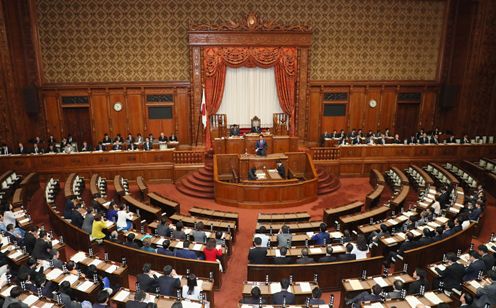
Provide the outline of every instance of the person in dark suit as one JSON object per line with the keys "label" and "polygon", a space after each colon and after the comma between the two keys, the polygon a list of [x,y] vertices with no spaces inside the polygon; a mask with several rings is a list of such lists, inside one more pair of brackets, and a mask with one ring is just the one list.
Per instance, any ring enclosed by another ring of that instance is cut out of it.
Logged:
{"label": "person in dark suit", "polygon": [[462,295],[460,297],[460,308],[470,308],[474,307],[473,304],[473,297],[468,293],[462,293]]}
{"label": "person in dark suit", "polygon": [[460,144],[470,144],[471,142],[469,138],[468,139],[468,135],[465,134],[461,140],[460,139]]}
{"label": "person in dark suit", "polygon": [[126,240],[123,244],[123,245],[134,248],[139,249],[139,245],[135,242],[135,234],[133,233],[129,233],[126,238]]}
{"label": "person in dark suit", "polygon": [[407,293],[410,294],[418,294],[420,291],[420,287],[423,285],[425,287],[425,291],[431,290],[430,289],[430,284],[427,278],[427,274],[425,270],[421,268],[416,268],[416,269],[413,274],[413,278],[417,279],[416,280],[410,284]]}
{"label": "person in dark suit", "polygon": [[481,256],[481,259],[485,264],[486,269],[488,270],[492,269],[495,264],[495,260],[494,256],[489,254],[489,251],[486,245],[485,245],[482,244],[478,246],[478,250]]}
{"label": "person in dark suit", "polygon": [[172,256],[175,254],[169,249],[170,245],[170,241],[169,239],[165,239],[162,244],[162,247],[158,247],[157,249],[157,253],[170,256]]}
{"label": "person in dark suit", "polygon": [[460,290],[463,277],[465,273],[465,269],[463,265],[457,262],[458,258],[454,252],[450,252],[446,254],[447,260],[446,269],[442,270],[436,267],[435,271],[439,274],[440,277],[436,283],[439,285],[439,282],[442,281],[445,289],[450,290],[455,289]]}
{"label": "person in dark suit", "polygon": [[169,140],[167,136],[164,136],[166,135],[162,132],[161,132],[159,137],[158,139],[159,143],[161,143],[168,142]]}
{"label": "person in dark suit", "polygon": [[488,270],[487,276],[493,281],[491,283],[483,287],[477,289],[476,294],[477,297],[474,302],[476,307],[485,307],[486,303],[490,305],[490,307],[494,307],[495,304],[496,306],[496,272],[492,270]]}
{"label": "person in dark suit", "polygon": [[148,137],[145,139],[145,143],[143,144],[143,148],[145,151],[149,151],[153,149],[153,144]]}
{"label": "person in dark suit", "polygon": [[431,243],[432,241],[432,239],[430,235],[430,231],[428,228],[424,228],[423,231],[423,236],[418,240],[417,241],[417,246],[423,246]]}
{"label": "person in dark suit", "polygon": [[137,283],[139,283],[139,285],[140,289],[146,292],[151,292],[156,293],[157,289],[159,285],[158,278],[154,275],[151,274],[151,266],[148,262],[143,265],[143,273],[137,275]]}
{"label": "person in dark suit", "polygon": [[122,150],[122,146],[121,143],[120,143],[117,141],[115,141],[112,147],[112,150],[116,151],[121,150]]}
{"label": "person in dark suit", "polygon": [[126,143],[129,145],[134,143],[134,138],[131,133],[128,133],[126,140]]}
{"label": "person in dark suit", "polygon": [[401,298],[401,294],[404,287],[404,285],[402,281],[398,279],[396,279],[393,283],[393,291],[389,292],[386,294],[386,298],[393,299],[397,299]]}
{"label": "person in dark suit", "polygon": [[43,149],[38,146],[39,145],[35,143],[34,145],[33,143],[33,148],[31,152],[33,154],[41,154],[45,151]]}
{"label": "person in dark suit", "polygon": [[172,134],[169,138],[169,141],[172,142],[178,142],[178,140],[177,136],[173,133]]}
{"label": "person in dark suit", "polygon": [[81,149],[80,147],[80,152],[88,152],[92,151],[92,149],[90,145],[85,141],[82,144]]}
{"label": "person in dark suit", "polygon": [[31,254],[34,248],[38,235],[38,230],[36,226],[31,226],[25,234],[23,242],[24,242],[24,245],[28,254]]}
{"label": "person in dark suit", "polygon": [[72,209],[70,218],[73,225],[79,228],[82,228],[84,222],[84,218],[80,212],[78,211],[77,207],[76,207]]}
{"label": "person in dark suit", "polygon": [[451,134],[446,140],[446,143],[451,144],[452,144],[456,143],[456,139],[455,139],[454,135]]}
{"label": "person in dark suit", "polygon": [[102,142],[99,142],[97,146],[95,147],[95,151],[105,151],[105,148]]}
{"label": "person in dark suit", "polygon": [[469,213],[468,218],[472,221],[478,221],[479,218],[482,213],[481,205],[478,201],[475,205],[475,208]]}
{"label": "person in dark suit", "polygon": [[273,263],[276,264],[292,264],[292,260],[289,256],[288,258],[287,255],[288,248],[284,246],[280,248],[280,256],[274,258]]}
{"label": "person in dark suit", "polygon": [[39,234],[39,238],[37,239],[31,255],[35,258],[38,259],[45,260],[49,260],[51,256],[51,253],[52,245],[48,238],[46,231],[40,231]]}
{"label": "person in dark suit", "polygon": [[278,161],[277,164],[276,169],[278,173],[281,177],[281,178],[285,179],[286,177],[285,167],[284,166],[281,161]]}
{"label": "person in dark suit", "polygon": [[256,147],[255,149],[256,155],[261,156],[266,156],[267,146],[267,144],[262,134],[260,134],[259,139],[256,143]]}
{"label": "person in dark suit", "polygon": [[408,139],[407,143],[410,144],[417,144],[418,142],[416,138],[414,137],[416,136],[412,136]]}
{"label": "person in dark suit", "polygon": [[479,272],[484,272],[486,271],[486,267],[484,261],[480,259],[478,254],[476,251],[472,251],[470,252],[469,253],[469,260],[470,264],[469,266],[465,268],[465,274],[463,277],[463,281],[468,281],[473,280],[477,278],[479,274]]}
{"label": "person in dark suit", "polygon": [[352,260],[356,260],[356,255],[351,253],[353,249],[353,245],[350,243],[349,242],[346,246],[346,253],[344,254],[338,255],[338,261],[345,261]]}
{"label": "person in dark suit", "polygon": [[230,131],[230,136],[239,136],[240,134],[239,125],[233,124],[232,126],[231,124]]}
{"label": "person in dark suit", "polygon": [[28,152],[26,148],[25,148],[21,142],[20,144],[19,142],[18,147],[16,151],[16,154],[27,154]]}
{"label": "person in dark suit", "polygon": [[163,276],[161,276],[158,280],[159,287],[161,295],[174,296],[178,295],[177,294],[177,290],[181,288],[181,284],[180,279],[174,277],[178,276],[177,275],[174,269],[170,265],[166,265],[163,269]]}
{"label": "person in dark suit", "polygon": [[287,278],[283,278],[280,283],[281,285],[281,291],[273,294],[272,297],[272,304],[278,305],[282,305],[284,302],[286,305],[290,305],[295,304],[295,299],[296,301],[295,295],[292,293],[287,291],[287,288],[288,290],[290,284],[288,279]]}
{"label": "person in dark suit", "polygon": [[316,262],[314,260],[314,259],[308,256],[309,252],[308,247],[307,249],[306,247],[301,249],[301,257],[296,260],[296,263],[299,264],[307,264]]}
{"label": "person in dark suit", "polygon": [[251,296],[249,297],[243,298],[242,301],[243,304],[258,304],[263,303],[261,304],[266,304],[266,300],[261,296],[261,291],[259,287],[258,286],[254,286],[251,290],[250,292]]}
{"label": "person in dark suit", "polygon": [[112,139],[110,137],[106,132],[104,135],[104,137],[101,143],[105,145],[110,144],[112,143]]}
{"label": "person in dark suit", "polygon": [[147,303],[144,302],[145,298],[146,298],[146,294],[145,292],[141,290],[137,290],[135,293],[134,300],[127,301],[125,307],[128,308],[145,308],[147,307]]}
{"label": "person in dark suit", "polygon": [[248,179],[251,180],[256,180],[258,179],[256,173],[256,169],[257,168],[253,167],[249,169],[248,174]]}
{"label": "person in dark suit", "polygon": [[174,255],[177,257],[188,259],[198,259],[198,257],[194,251],[190,250],[189,251],[190,242],[187,240],[186,239],[183,243],[183,247],[182,249],[176,248],[174,251]]}
{"label": "person in dark suit", "polygon": [[394,138],[392,142],[394,144],[401,144],[403,143],[401,139],[400,141],[399,134],[395,134]]}
{"label": "person in dark suit", "polygon": [[333,262],[337,261],[337,258],[334,256],[332,256],[333,250],[332,244],[331,246],[330,244],[326,246],[326,255],[322,257],[321,256],[318,260],[319,263],[328,262]]}
{"label": "person in dark suit", "polygon": [[375,302],[382,301],[381,292],[382,294],[382,289],[378,284],[374,284],[372,288],[370,293],[366,291],[364,291],[359,294],[350,300],[346,301],[346,305],[350,305],[353,307],[359,307],[361,302]]}
{"label": "person in dark suit", "polygon": [[456,233],[455,225],[454,221],[450,220],[446,225],[446,229],[443,234],[443,238],[446,238]]}
{"label": "person in dark suit", "polygon": [[311,241],[316,245],[322,245],[330,243],[330,236],[328,232],[326,231],[327,229],[327,224],[325,223],[321,223],[319,227],[320,231],[312,236]]}
{"label": "person in dark suit", "polygon": [[250,249],[248,256],[248,259],[250,264],[266,264],[267,262],[267,248],[261,246],[262,242],[261,238],[257,237],[254,240],[255,247]]}
{"label": "person in dark suit", "polygon": [[321,288],[316,287],[312,289],[312,296],[309,300],[309,305],[321,305],[325,304],[325,302],[322,298],[321,300],[322,293],[320,289]]}

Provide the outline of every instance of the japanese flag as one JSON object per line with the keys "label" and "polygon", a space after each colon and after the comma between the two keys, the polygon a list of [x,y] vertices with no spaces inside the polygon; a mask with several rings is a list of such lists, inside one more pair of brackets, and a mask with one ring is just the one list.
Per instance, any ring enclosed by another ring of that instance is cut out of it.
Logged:
{"label": "japanese flag", "polygon": [[207,118],[206,106],[205,95],[205,89],[203,88],[202,94],[202,98],[200,110],[202,117],[202,123],[204,128],[206,128]]}

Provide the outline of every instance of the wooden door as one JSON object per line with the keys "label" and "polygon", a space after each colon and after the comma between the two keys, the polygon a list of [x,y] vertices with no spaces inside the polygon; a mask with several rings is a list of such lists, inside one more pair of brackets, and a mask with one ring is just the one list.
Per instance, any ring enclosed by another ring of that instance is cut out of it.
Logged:
{"label": "wooden door", "polygon": [[396,114],[395,129],[399,135],[402,140],[408,138],[414,134],[417,130],[420,104],[416,103],[398,103],[397,108]]}
{"label": "wooden door", "polygon": [[81,108],[63,108],[64,134],[64,138],[71,134],[80,147],[83,141],[87,141],[89,144],[93,144],[91,134],[91,127],[89,111],[89,107],[85,107]]}

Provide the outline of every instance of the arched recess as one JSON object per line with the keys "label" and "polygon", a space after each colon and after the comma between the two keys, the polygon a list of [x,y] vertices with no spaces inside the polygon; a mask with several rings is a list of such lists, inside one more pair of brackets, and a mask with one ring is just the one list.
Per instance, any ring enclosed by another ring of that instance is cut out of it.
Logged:
{"label": "arched recess", "polygon": [[191,129],[195,143],[201,144],[205,141],[204,131],[200,124],[200,109],[202,93],[202,86],[205,82],[206,74],[204,57],[206,50],[216,50],[222,54],[229,50],[245,50],[254,54],[258,50],[296,50],[296,69],[295,74],[296,82],[294,92],[296,98],[293,121],[294,134],[302,139],[306,137],[307,99],[307,86],[309,71],[309,49],[311,45],[312,33],[309,27],[300,25],[286,26],[275,25],[273,21],[262,21],[254,14],[249,14],[244,22],[238,23],[232,21],[218,25],[192,25],[188,34],[188,40],[190,52],[191,72],[191,111]]}

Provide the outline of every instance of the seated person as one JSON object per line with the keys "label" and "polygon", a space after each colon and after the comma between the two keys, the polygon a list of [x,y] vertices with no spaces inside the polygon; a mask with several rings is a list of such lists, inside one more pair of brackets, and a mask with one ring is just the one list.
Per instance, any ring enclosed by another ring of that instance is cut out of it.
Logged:
{"label": "seated person", "polygon": [[163,132],[161,132],[159,137],[158,139],[159,143],[164,143],[169,141],[168,137],[166,136],[165,135]]}
{"label": "seated person", "polygon": [[262,298],[260,289],[258,286],[254,286],[251,290],[250,292],[251,296],[250,297],[246,297],[242,299],[242,303],[245,304],[258,304],[263,303],[261,304],[266,304],[266,300]]}
{"label": "seated person", "polygon": [[190,243],[187,239],[183,243],[183,247],[182,249],[176,248],[174,252],[175,256],[178,257],[188,259],[198,259],[198,257],[195,252],[189,249]]}
{"label": "seated person", "polygon": [[282,305],[284,302],[286,305],[290,305],[295,304],[295,300],[296,300],[295,296],[293,293],[286,291],[289,287],[290,283],[288,279],[287,278],[283,278],[280,283],[281,285],[281,291],[273,294],[272,297],[272,304],[277,305]]}
{"label": "seated person", "polygon": [[80,151],[81,152],[87,152],[92,151],[91,147],[85,140],[82,144]]}
{"label": "seated person", "polygon": [[332,262],[337,261],[337,258],[333,256],[332,257],[333,249],[332,244],[331,246],[330,244],[326,246],[326,255],[322,257],[321,256],[318,260],[319,263],[328,262]]}
{"label": "seated person", "polygon": [[320,232],[313,235],[311,239],[312,242],[316,245],[324,245],[331,242],[329,233],[326,231],[327,227],[327,224],[323,223],[321,223],[320,226]]}
{"label": "seated person", "polygon": [[259,156],[266,156],[267,146],[268,148],[267,143],[264,138],[262,134],[260,134],[259,139],[256,143],[255,153]]}
{"label": "seated person", "polygon": [[258,231],[254,236],[254,240],[257,237],[261,239],[261,246],[263,247],[267,247],[269,239],[269,237],[266,233],[267,231],[265,226],[260,226],[260,227]]}
{"label": "seated person", "polygon": [[157,249],[157,253],[160,254],[172,256],[175,254],[169,249],[170,245],[170,241],[169,239],[165,239],[162,244],[162,247],[158,246]]}
{"label": "seated person", "polygon": [[143,148],[145,151],[149,151],[153,149],[153,144],[150,138],[148,137],[147,136],[145,143],[143,144]]}
{"label": "seated person", "polygon": [[261,133],[262,131],[260,126],[259,125],[257,126],[252,126],[251,128],[251,132],[254,133]]}
{"label": "seated person", "polygon": [[276,256],[273,261],[274,264],[290,264],[292,263],[292,259],[289,257],[287,257],[287,253],[288,249],[287,247],[281,247],[280,250],[280,256]]}
{"label": "seated person", "polygon": [[299,264],[307,264],[316,262],[314,260],[314,259],[308,256],[309,252],[309,249],[305,247],[301,249],[301,257],[296,260],[296,263]]}
{"label": "seated person", "polygon": [[97,146],[95,147],[95,151],[105,151],[105,148],[102,142],[99,142]]}
{"label": "seated person", "polygon": [[359,294],[350,300],[349,300],[345,303],[348,305],[352,305],[352,307],[359,307],[361,302],[375,302],[382,301],[381,292],[382,294],[382,288],[377,284],[375,284],[372,288],[370,293],[366,291],[364,291]]}
{"label": "seated person", "polygon": [[428,279],[427,278],[427,273],[424,269],[420,268],[416,268],[413,274],[413,279],[417,279],[409,285],[407,293],[411,295],[412,294],[418,294],[420,291],[420,287],[423,285],[425,287],[425,291],[431,290],[430,289],[430,284]]}
{"label": "seated person", "polygon": [[479,288],[477,288],[476,294],[477,298],[475,300],[476,307],[485,307],[486,303],[490,305],[490,307],[494,307],[495,304],[496,306],[496,272],[492,270],[488,270],[487,276],[493,281],[489,284]]}
{"label": "seated person", "polygon": [[286,177],[285,167],[284,166],[281,161],[278,161],[277,164],[276,169],[278,173],[281,177],[281,178],[285,179]]}
{"label": "seated person", "polygon": [[308,303],[311,305],[324,305],[325,303],[326,302],[322,299],[321,298],[322,293],[320,289],[321,288],[315,287],[312,291],[312,297],[310,298]]}
{"label": "seated person", "polygon": [[353,246],[351,243],[348,243],[346,246],[346,253],[338,256],[338,261],[356,260],[356,255],[351,253],[354,247]]}
{"label": "seated person", "polygon": [[134,143],[134,138],[131,133],[128,133],[128,135],[126,139],[126,142],[128,145]]}
{"label": "seated person", "polygon": [[177,136],[173,133],[172,134],[169,138],[169,141],[172,142],[178,142],[178,140]]}
{"label": "seated person", "polygon": [[110,137],[106,132],[102,141],[103,146],[104,145],[107,145],[112,143],[112,139]]}
{"label": "seated person", "polygon": [[249,169],[248,174],[248,179],[251,180],[256,180],[258,179],[256,173],[256,169],[257,168],[253,167]]}
{"label": "seated person", "polygon": [[140,289],[146,292],[151,292],[155,293],[159,285],[158,278],[154,275],[152,274],[151,269],[151,264],[147,263],[146,262],[143,266],[143,271],[142,273],[137,275],[137,283],[139,283]]}
{"label": "seated person", "polygon": [[230,136],[239,136],[240,134],[239,125],[234,124],[230,126]]}
{"label": "seated person", "polygon": [[250,264],[266,264],[267,262],[266,258],[267,254],[267,249],[266,247],[262,247],[262,240],[258,237],[254,238],[254,243],[255,247],[251,248],[249,252],[248,259]]}
{"label": "seated person", "polygon": [[181,282],[172,266],[168,265],[166,265],[163,269],[163,274],[158,280],[158,284],[160,289],[160,293],[161,295],[172,296],[176,296],[177,294],[177,290],[182,288],[181,287]]}
{"label": "seated person", "polygon": [[403,282],[401,280],[397,279],[393,281],[393,291],[386,293],[386,297],[392,299],[397,299],[401,298],[401,293],[404,288]]}
{"label": "seated person", "polygon": [[290,232],[290,227],[287,225],[283,225],[281,228],[280,232],[278,233],[277,238],[278,243],[277,246],[280,247],[285,247],[289,248],[291,247],[292,235]]}
{"label": "seated person", "polygon": [[463,265],[457,262],[458,258],[455,253],[449,251],[446,255],[447,259],[447,263],[444,270],[442,270],[436,267],[435,269],[439,276],[439,278],[435,282],[438,286],[441,281],[444,283],[444,288],[449,291],[453,289],[461,290],[461,285],[463,277],[465,273],[465,269]]}

